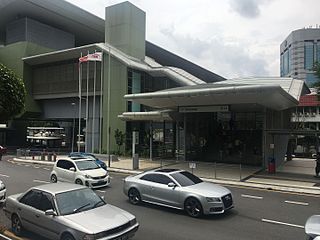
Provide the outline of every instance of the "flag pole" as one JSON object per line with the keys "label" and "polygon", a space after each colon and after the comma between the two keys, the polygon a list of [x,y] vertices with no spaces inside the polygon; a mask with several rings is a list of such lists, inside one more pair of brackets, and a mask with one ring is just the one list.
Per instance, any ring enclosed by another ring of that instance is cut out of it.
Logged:
{"label": "flag pole", "polygon": [[108,163],[109,168],[111,164],[110,153],[110,135],[111,131],[110,126],[110,98],[111,90],[110,92],[111,82],[111,76],[110,72],[111,68],[111,49],[109,44],[109,48],[108,65],[108,93],[107,98],[108,109],[107,120],[107,128],[108,134],[107,141],[107,145]]}
{"label": "flag pole", "polygon": [[103,53],[102,51],[101,62],[101,67],[100,72],[101,70],[100,88],[100,115],[99,130],[100,128],[99,135],[100,133],[99,137],[100,141],[99,142],[99,152],[101,155],[102,149],[102,113],[103,107],[102,109],[103,97],[103,65],[104,67],[103,62]]}
{"label": "flag pole", "polygon": [[[90,67],[89,63],[91,62],[87,61],[87,73],[86,90],[86,124],[85,147],[85,152],[88,152],[88,126],[89,110],[89,73]],[[87,53],[89,56],[89,51]]]}
{"label": "flag pole", "polygon": [[[82,74],[82,68],[81,61],[79,61],[79,88],[79,92],[78,97],[79,95],[79,119],[78,136],[78,142],[77,147],[79,153],[80,151],[80,141],[81,125],[81,96],[82,88],[81,84],[82,80],[81,82]],[[82,51],[81,53],[81,58],[82,56]]]}
{"label": "flag pole", "polygon": [[92,153],[94,153],[95,141],[94,142],[95,138],[94,140],[95,134],[95,109],[96,105],[95,107],[96,99],[96,61],[94,61],[94,74],[93,91],[93,111],[92,116],[93,114],[92,121]]}

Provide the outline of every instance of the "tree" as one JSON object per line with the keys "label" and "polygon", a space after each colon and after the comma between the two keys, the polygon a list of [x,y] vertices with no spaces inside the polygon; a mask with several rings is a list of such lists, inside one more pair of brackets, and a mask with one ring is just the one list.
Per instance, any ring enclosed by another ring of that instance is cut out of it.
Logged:
{"label": "tree", "polygon": [[115,132],[115,136],[116,144],[118,145],[118,149],[117,154],[120,154],[120,147],[124,144],[125,138],[125,133],[124,133],[118,129],[116,129]]}
{"label": "tree", "polygon": [[25,107],[25,103],[26,93],[25,86],[23,80],[21,79],[9,69],[4,65],[0,62],[0,120],[5,121],[10,119],[19,114],[23,111]]}
{"label": "tree", "polygon": [[312,71],[313,69],[315,75],[318,79],[318,81],[313,84],[313,87],[317,88],[317,89],[319,93],[320,85],[320,62],[315,62],[312,68]]}

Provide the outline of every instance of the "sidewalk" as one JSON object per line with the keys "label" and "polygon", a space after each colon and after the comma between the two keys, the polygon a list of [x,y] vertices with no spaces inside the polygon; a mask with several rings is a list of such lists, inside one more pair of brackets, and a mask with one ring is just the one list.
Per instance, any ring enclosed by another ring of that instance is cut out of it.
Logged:
{"label": "sidewalk", "polygon": [[[189,167],[189,163],[174,160],[168,161],[157,161],[146,159],[140,159],[139,163],[140,167],[139,170],[132,170],[132,159],[121,159],[118,161],[113,161],[108,169],[110,172],[114,172],[130,174],[136,174],[151,169],[160,168],[161,166],[164,168],[174,168],[187,170],[202,178],[203,180],[219,184],[234,186],[238,186],[271,190],[290,192],[305,194],[320,195],[320,178],[314,178],[314,160],[310,159],[294,159],[293,161],[287,162],[277,170],[276,174],[270,174],[260,168],[248,166],[244,166],[233,164],[197,163],[196,168],[191,170]],[[47,165],[54,165],[53,161],[34,160],[30,157],[21,157],[19,158],[13,158],[13,161],[20,162]],[[57,159],[65,157],[60,155]],[[108,165],[108,161],[104,162]]]}

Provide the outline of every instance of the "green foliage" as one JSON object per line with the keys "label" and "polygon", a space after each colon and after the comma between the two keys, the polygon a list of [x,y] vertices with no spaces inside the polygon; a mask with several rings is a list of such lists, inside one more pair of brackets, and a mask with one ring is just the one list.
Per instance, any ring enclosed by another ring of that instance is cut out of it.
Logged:
{"label": "green foliage", "polygon": [[9,69],[4,65],[0,63],[0,114],[0,120],[8,120],[19,114],[23,112],[25,105],[26,92],[24,82]]}
{"label": "green foliage", "polygon": [[125,135],[126,137],[125,133],[124,133],[118,129],[115,130],[115,135],[114,135],[116,143],[118,146],[117,154],[119,155],[121,154],[120,149],[122,145],[123,145],[125,140]]}
{"label": "green foliage", "polygon": [[316,83],[314,83],[313,87],[317,88],[319,91],[320,85],[320,62],[315,62],[313,66],[312,71],[314,71],[315,76],[319,79],[318,80]]}

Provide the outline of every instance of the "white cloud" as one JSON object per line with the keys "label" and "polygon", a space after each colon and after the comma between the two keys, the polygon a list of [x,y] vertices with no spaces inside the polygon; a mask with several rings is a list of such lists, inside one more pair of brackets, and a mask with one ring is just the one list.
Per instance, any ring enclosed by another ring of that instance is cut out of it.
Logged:
{"label": "white cloud", "polygon": [[[230,0],[226,1],[216,0],[132,0],[131,2],[146,12],[147,20],[146,36],[148,41],[165,48],[174,53],[225,77],[232,77],[253,75],[258,76],[279,76],[279,47],[282,41],[288,36],[291,31],[310,25],[320,24],[318,10],[320,6],[320,0]],[[119,0],[67,0],[92,13],[104,18],[104,8],[123,1]]]}
{"label": "white cloud", "polygon": [[231,9],[235,11],[241,15],[241,16],[249,18],[255,18],[259,16],[260,14],[261,9],[259,8],[264,4],[271,1],[269,0],[229,0],[230,2]]}

